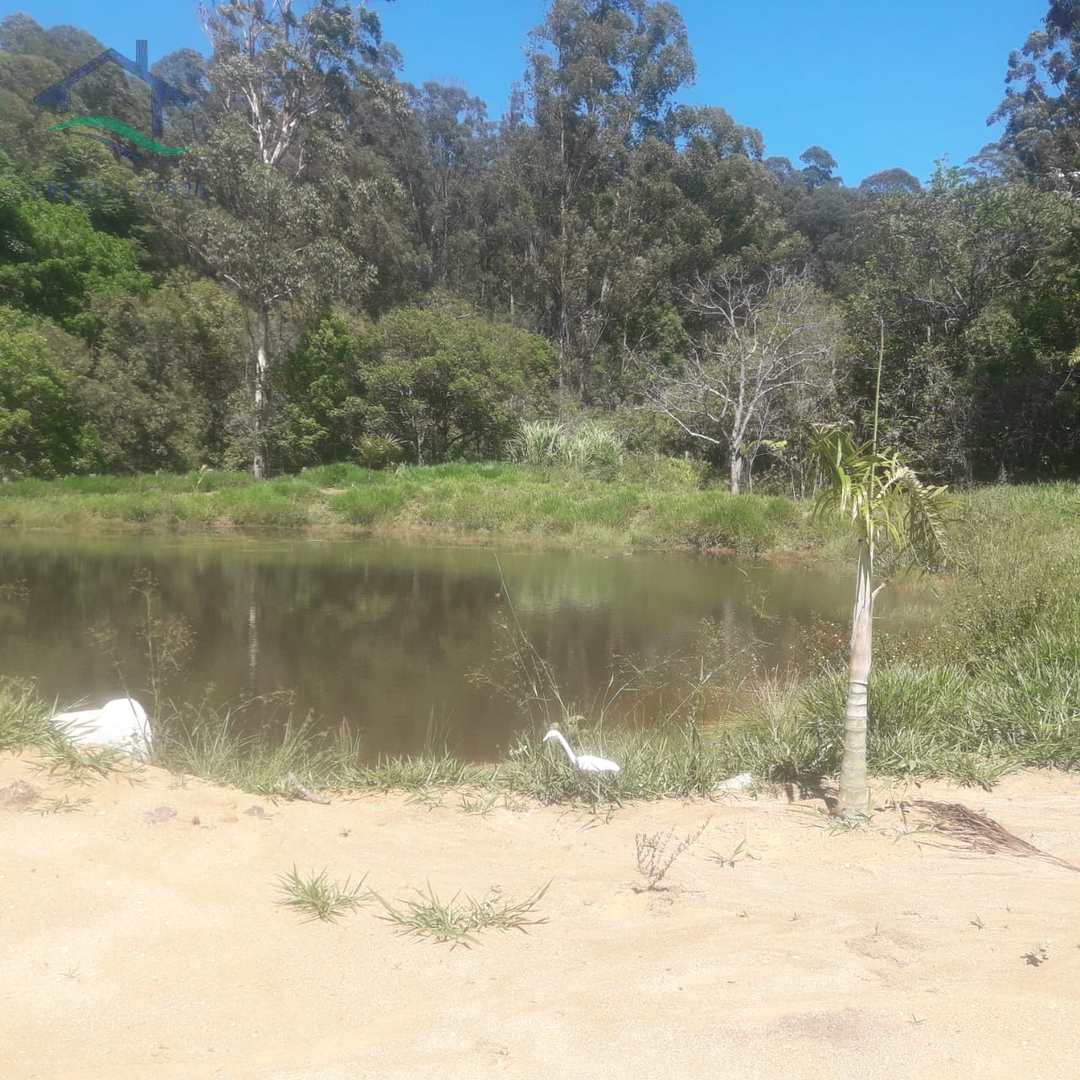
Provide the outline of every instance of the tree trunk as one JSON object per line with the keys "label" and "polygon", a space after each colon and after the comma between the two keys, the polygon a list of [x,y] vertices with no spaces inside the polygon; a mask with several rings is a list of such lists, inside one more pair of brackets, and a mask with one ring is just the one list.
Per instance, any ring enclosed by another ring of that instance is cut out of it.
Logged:
{"label": "tree trunk", "polygon": [[860,543],[857,584],[850,644],[848,685],[845,714],[843,753],[840,776],[839,808],[840,814],[868,812],[869,804],[866,756],[868,709],[868,686],[872,660],[873,605],[877,590],[872,589],[873,560],[868,544]]}
{"label": "tree trunk", "polygon": [[745,471],[746,460],[739,450],[733,449],[730,455],[730,490],[731,494],[736,495],[740,494],[742,489],[742,484]]}
{"label": "tree trunk", "polygon": [[264,307],[258,314],[256,352],[252,387],[253,395],[253,475],[255,479],[260,480],[266,478],[268,467],[266,440],[268,391],[268,375],[270,363],[270,320],[269,313]]}

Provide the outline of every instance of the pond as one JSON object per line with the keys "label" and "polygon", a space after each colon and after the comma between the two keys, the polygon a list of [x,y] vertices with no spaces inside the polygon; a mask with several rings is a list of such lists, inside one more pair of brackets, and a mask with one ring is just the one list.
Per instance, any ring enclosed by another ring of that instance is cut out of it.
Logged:
{"label": "pond", "polygon": [[[713,671],[710,702],[737,691],[751,667],[784,671],[817,632],[842,639],[850,598],[848,577],[775,562],[722,560],[678,554],[594,554],[360,540],[129,537],[92,539],[58,534],[9,534],[0,539],[0,673],[36,677],[42,694],[67,706],[78,700],[95,704],[126,690],[147,701],[146,602],[132,584],[154,579],[154,616],[181,628],[182,666],[168,676],[167,693],[175,699],[233,699],[282,689],[294,692],[293,713],[335,728],[344,718],[360,734],[367,755],[417,752],[433,742],[468,760],[489,760],[504,753],[529,716],[491,687],[509,678],[505,658],[515,618],[558,684],[564,699],[589,714],[628,681],[637,691],[623,693],[611,715],[642,722],[663,721],[696,672]],[[901,597],[881,607],[885,621],[902,619],[912,601]]]}

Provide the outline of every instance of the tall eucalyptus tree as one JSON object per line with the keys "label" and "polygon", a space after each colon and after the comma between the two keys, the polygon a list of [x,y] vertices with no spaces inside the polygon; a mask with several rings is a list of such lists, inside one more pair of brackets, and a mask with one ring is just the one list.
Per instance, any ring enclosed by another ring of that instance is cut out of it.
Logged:
{"label": "tall eucalyptus tree", "polygon": [[302,10],[291,0],[225,0],[202,9],[214,52],[207,76],[211,88],[205,107],[210,123],[209,136],[184,156],[182,168],[202,199],[158,201],[159,218],[201,266],[234,290],[247,309],[251,352],[248,362],[252,472],[259,479],[269,471],[270,394],[275,352],[275,322],[285,305],[316,289],[321,296],[354,294],[370,282],[375,271],[358,252],[367,193],[345,173],[342,117],[348,106],[350,87],[377,79],[373,71],[381,36],[378,18],[365,3],[355,10],[336,0],[317,0]]}
{"label": "tall eucalyptus tree", "polygon": [[554,0],[545,20],[531,35],[526,82],[533,127],[515,146],[532,159],[541,274],[546,288],[545,330],[558,342],[560,384],[587,397],[590,387],[592,358],[606,325],[615,268],[606,262],[599,232],[602,212],[619,219],[620,208],[606,204],[619,198],[619,181],[626,173],[632,148],[648,135],[661,130],[671,110],[673,95],[694,78],[695,68],[683,19],[673,4],[656,0]]}

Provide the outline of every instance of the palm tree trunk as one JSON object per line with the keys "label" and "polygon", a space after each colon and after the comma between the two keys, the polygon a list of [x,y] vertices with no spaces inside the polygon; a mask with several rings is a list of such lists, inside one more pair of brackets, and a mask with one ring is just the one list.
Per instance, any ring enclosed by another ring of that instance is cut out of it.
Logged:
{"label": "palm tree trunk", "polygon": [[864,542],[859,545],[858,573],[849,656],[849,673],[845,715],[843,753],[840,776],[839,810],[841,814],[852,812],[866,812],[869,806],[866,754],[868,710],[868,686],[872,660],[873,605],[877,590],[872,589],[873,559],[869,546]]}

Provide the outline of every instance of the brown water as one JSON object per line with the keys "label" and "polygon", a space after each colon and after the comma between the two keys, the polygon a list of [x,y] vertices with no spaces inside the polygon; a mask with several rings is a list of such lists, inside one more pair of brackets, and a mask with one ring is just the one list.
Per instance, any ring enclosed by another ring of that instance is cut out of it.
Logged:
{"label": "brown water", "polygon": [[[418,752],[434,730],[456,754],[478,760],[498,755],[527,720],[509,702],[466,676],[472,671],[491,668],[508,614],[494,549],[348,540],[201,538],[93,538],[11,534],[0,538],[0,584],[20,582],[21,596],[0,596],[0,674],[35,676],[47,698],[96,703],[129,689],[146,699],[147,669],[139,627],[145,608],[130,583],[147,570],[158,583],[160,615],[184,619],[194,638],[189,658],[167,687],[174,698],[199,699],[210,685],[219,699],[283,689],[295,692],[295,714],[312,713],[328,726],[345,719],[361,732],[367,752]],[[717,683],[736,686],[750,665],[783,668],[791,663],[812,625],[846,622],[849,581],[802,567],[663,554],[608,555],[499,550],[507,587],[524,631],[551,665],[568,701],[593,702],[608,683],[613,663],[654,664],[673,654],[691,657],[708,625]],[[112,652],[103,646],[103,630],[112,639]],[[653,716],[664,712],[657,697]]]}

